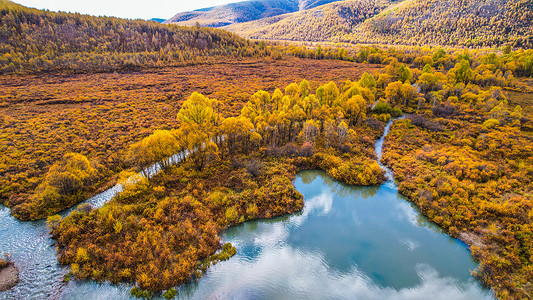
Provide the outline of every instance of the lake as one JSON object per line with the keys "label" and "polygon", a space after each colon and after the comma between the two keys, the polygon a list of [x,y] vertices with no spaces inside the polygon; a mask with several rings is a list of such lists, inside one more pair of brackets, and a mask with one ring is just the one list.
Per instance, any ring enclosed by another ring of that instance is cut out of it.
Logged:
{"label": "lake", "polygon": [[299,214],[268,220],[253,221],[227,229],[224,240],[237,247],[237,255],[212,267],[198,283],[183,287],[180,292],[182,299],[442,299],[494,299],[489,290],[483,288],[469,273],[477,267],[464,243],[448,236],[428,221],[398,193],[393,184],[374,187],[349,186],[336,181],[321,171],[305,171],[298,174],[294,185],[304,195],[305,209]]}

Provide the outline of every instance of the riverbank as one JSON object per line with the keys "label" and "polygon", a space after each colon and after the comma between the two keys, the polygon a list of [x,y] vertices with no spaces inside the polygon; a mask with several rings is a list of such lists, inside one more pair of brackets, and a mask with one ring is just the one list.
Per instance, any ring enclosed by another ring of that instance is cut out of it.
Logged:
{"label": "riverbank", "polygon": [[473,256],[481,264],[474,274],[489,287],[493,288],[497,297],[504,299],[530,299],[533,291],[531,283],[532,274],[531,267],[533,248],[531,241],[531,191],[533,184],[530,173],[533,154],[531,145],[531,136],[516,122],[491,127],[482,122],[471,122],[472,115],[452,115],[439,118],[418,117],[395,122],[386,141],[383,162],[393,170],[400,192],[416,205],[425,216],[453,237],[461,238],[470,248]]}
{"label": "riverbank", "polygon": [[19,281],[19,272],[17,268],[13,263],[9,263],[6,267],[0,269],[0,292],[6,291],[16,286]]}

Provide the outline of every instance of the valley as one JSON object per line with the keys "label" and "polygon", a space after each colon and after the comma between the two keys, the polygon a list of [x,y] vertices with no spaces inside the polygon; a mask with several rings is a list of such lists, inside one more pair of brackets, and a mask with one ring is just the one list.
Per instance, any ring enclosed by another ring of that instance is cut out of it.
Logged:
{"label": "valley", "polygon": [[180,14],[165,23],[36,10],[0,0],[0,227],[0,270],[17,270],[18,283],[0,292],[0,299],[95,298],[105,295],[116,299],[141,298],[290,298],[313,294],[320,298],[410,299],[424,296],[439,299],[531,299],[533,292],[533,56],[530,18],[533,10],[529,1],[512,0],[480,2],[416,0],[292,1],[248,1]]}

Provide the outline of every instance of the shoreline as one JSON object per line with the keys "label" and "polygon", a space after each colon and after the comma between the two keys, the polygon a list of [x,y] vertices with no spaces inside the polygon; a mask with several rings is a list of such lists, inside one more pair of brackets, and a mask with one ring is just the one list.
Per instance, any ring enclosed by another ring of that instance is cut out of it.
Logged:
{"label": "shoreline", "polygon": [[19,272],[18,268],[12,263],[8,263],[10,264],[6,267],[0,269],[0,292],[3,292],[11,289],[17,285],[19,281]]}

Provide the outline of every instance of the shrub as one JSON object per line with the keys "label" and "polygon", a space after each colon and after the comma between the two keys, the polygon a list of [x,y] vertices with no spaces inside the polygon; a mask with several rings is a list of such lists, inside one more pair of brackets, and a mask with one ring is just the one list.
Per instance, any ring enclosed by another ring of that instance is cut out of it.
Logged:
{"label": "shrub", "polygon": [[245,165],[245,167],[249,174],[255,177],[259,176],[261,174],[261,170],[263,166],[263,162],[259,160],[254,158],[252,159],[250,159]]}
{"label": "shrub", "polygon": [[232,156],[230,160],[231,165],[233,169],[239,169],[243,167],[243,164],[241,160],[240,160],[236,157]]}
{"label": "shrub", "polygon": [[490,129],[493,128],[498,127],[500,124],[499,120],[495,119],[488,119],[482,124],[486,127]]}
{"label": "shrub", "polygon": [[172,288],[168,290],[167,290],[163,293],[163,297],[166,299],[173,299],[175,298],[177,294],[177,290],[173,288]]}
{"label": "shrub", "polygon": [[455,114],[456,108],[453,106],[451,106],[439,105],[432,109],[434,115],[438,117],[442,117],[451,116]]}
{"label": "shrub", "polygon": [[5,254],[3,258],[0,258],[0,269],[2,269],[8,266],[9,266],[10,262],[10,259],[9,254]]}
{"label": "shrub", "polygon": [[379,121],[372,117],[370,117],[365,120],[365,124],[370,128],[377,131],[381,131],[385,128],[384,127],[383,123]]}
{"label": "shrub", "polygon": [[410,115],[411,124],[412,124],[419,127],[424,128],[430,131],[435,131],[435,132],[439,131],[443,131],[444,129],[443,125],[440,124],[432,120],[420,115],[412,115],[411,117]]}
{"label": "shrub", "polygon": [[381,101],[379,101],[374,107],[371,112],[375,114],[386,114],[391,113],[393,109],[392,108],[388,103]]}
{"label": "shrub", "polygon": [[288,143],[283,149],[283,155],[289,157],[293,157],[297,155],[298,154],[298,150],[297,146],[293,143]]}
{"label": "shrub", "polygon": [[300,156],[307,157],[311,157],[315,152],[315,148],[313,144],[309,142],[305,142],[301,147],[299,152]]}

